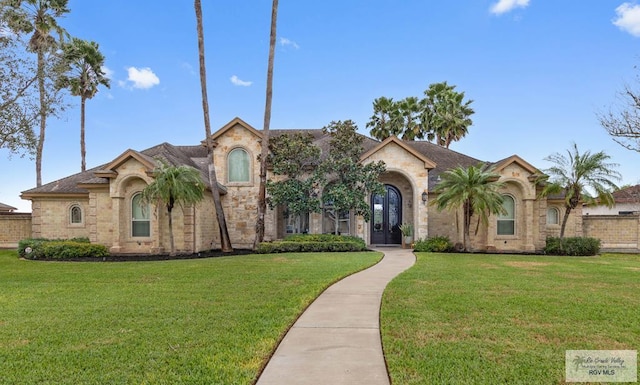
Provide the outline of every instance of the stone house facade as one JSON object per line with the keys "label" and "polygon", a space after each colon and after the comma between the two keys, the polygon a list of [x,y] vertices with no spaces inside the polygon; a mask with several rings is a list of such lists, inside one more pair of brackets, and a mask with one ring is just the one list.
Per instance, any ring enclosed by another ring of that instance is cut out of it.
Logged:
{"label": "stone house facade", "polygon": [[[536,182],[542,172],[517,155],[495,162],[484,162],[425,141],[406,141],[391,137],[383,141],[365,138],[361,158],[362,163],[384,160],[387,169],[380,179],[385,185],[386,194],[371,197],[372,220],[368,222],[348,213],[333,213],[328,206],[320,213],[312,213],[302,218],[289,218],[282,206],[268,211],[265,220],[265,240],[279,239],[293,232],[323,233],[332,231],[336,214],[341,233],[359,236],[371,245],[400,244],[399,225],[405,223],[414,225],[414,239],[446,234],[453,242],[462,242],[462,212],[440,211],[428,202],[434,199],[434,189],[442,172],[455,167],[483,164],[492,167],[500,176],[508,215],[490,218],[487,226],[481,225],[472,237],[472,245],[475,250],[506,252],[534,252],[543,249],[547,235],[558,235],[563,211],[563,201],[551,198],[539,198],[540,187]],[[143,151],[127,150],[107,164],[22,192],[22,198],[32,201],[32,236],[48,238],[88,237],[92,242],[107,245],[112,253],[163,253],[169,250],[168,220],[166,211],[141,207],[138,195],[151,180],[159,159],[174,165],[188,165],[200,170],[203,180],[208,180],[206,149],[202,143],[190,146],[179,146],[163,143]],[[221,197],[233,248],[251,248],[254,239],[259,181],[259,155],[262,133],[240,119],[236,118],[211,135],[215,144],[214,159]],[[193,206],[175,208],[173,214],[175,246],[179,252],[189,253],[219,248],[220,240],[212,198],[208,193],[203,201]],[[322,130],[271,130],[269,135],[281,135],[289,132],[304,131],[313,135],[315,145],[326,148],[329,138]],[[581,211],[575,210],[566,229],[567,236],[582,235]]]}

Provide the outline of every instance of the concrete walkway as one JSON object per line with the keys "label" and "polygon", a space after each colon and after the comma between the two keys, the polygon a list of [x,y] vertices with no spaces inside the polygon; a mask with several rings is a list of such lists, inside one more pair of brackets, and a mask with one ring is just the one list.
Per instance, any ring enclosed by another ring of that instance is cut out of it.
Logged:
{"label": "concrete walkway", "polygon": [[411,250],[394,247],[382,247],[374,249],[385,253],[384,258],[375,266],[346,278],[331,286],[312,303],[288,332],[282,341],[257,382],[257,385],[354,384],[374,385],[379,384],[390,384],[383,355],[379,327],[379,312],[383,292],[386,286],[392,279],[415,263],[415,258]]}

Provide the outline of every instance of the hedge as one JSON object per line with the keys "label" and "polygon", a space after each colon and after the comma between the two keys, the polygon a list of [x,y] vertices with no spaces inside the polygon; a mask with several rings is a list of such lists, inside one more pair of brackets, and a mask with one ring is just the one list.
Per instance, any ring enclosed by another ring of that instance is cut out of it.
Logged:
{"label": "hedge", "polygon": [[453,250],[454,246],[448,237],[444,236],[435,236],[425,240],[421,239],[415,242],[414,247],[414,251],[419,252],[449,252]]}
{"label": "hedge", "polygon": [[569,237],[565,238],[551,237],[546,238],[546,244],[544,249],[544,253],[550,255],[581,256],[591,256],[596,255],[600,252],[601,242],[598,238],[582,237]]}
{"label": "hedge", "polygon": [[18,247],[18,253],[20,257],[33,260],[38,259],[60,260],[65,259],[88,258],[101,258],[109,255],[107,247],[103,245],[95,244],[91,244],[88,238],[75,238],[67,240],[36,238],[34,239],[25,239],[20,241]]}
{"label": "hedge", "polygon": [[361,251],[367,250],[365,242],[360,238],[353,236],[347,236],[328,234],[297,234],[278,241],[260,243],[256,251],[263,254],[272,253],[297,252],[338,252]]}

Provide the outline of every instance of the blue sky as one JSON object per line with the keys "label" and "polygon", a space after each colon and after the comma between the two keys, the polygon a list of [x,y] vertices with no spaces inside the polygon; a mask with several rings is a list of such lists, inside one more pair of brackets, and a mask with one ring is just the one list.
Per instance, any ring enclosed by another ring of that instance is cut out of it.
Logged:
{"label": "blue sky", "polygon": [[[623,183],[640,183],[640,154],[618,146],[598,123],[597,113],[608,110],[625,84],[636,86],[640,49],[640,5],[619,0],[577,1],[499,0],[361,0],[279,1],[278,46],[276,50],[271,128],[321,128],[333,120],[353,119],[364,134],[375,97],[421,96],[431,83],[447,81],[472,100],[475,112],[468,136],[450,148],[482,160],[497,161],[516,153],[541,170],[550,166],[542,159],[554,152],[564,152],[575,141],[581,150],[606,151],[624,176]],[[70,12],[60,23],[74,36],[99,42],[113,84],[87,103],[87,167],[105,164],[129,148],[142,150],[160,143],[195,144],[204,138],[199,79],[195,17],[192,1],[163,2],[120,0],[101,1],[69,0]],[[213,132],[236,116],[261,130],[263,120],[271,2],[267,0],[204,1],[203,9],[210,108]],[[64,119],[49,121],[43,159],[43,184],[80,171],[79,128],[79,100],[70,97],[71,106]],[[5,183],[0,186],[0,201],[29,212],[30,202],[19,199],[20,192],[35,187],[35,161],[0,150],[0,165]]]}

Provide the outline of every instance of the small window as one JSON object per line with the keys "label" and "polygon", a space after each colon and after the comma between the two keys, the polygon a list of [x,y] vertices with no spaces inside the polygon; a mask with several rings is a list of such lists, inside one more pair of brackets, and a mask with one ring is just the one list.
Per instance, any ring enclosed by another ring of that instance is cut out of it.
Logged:
{"label": "small window", "polygon": [[248,152],[241,148],[236,148],[229,153],[228,160],[228,182],[250,182],[250,165]]}
{"label": "small window", "polygon": [[142,196],[139,192],[138,194],[134,195],[132,199],[132,237],[149,237],[150,235],[149,204],[142,204]]}
{"label": "small window", "polygon": [[284,218],[285,232],[287,234],[305,234],[309,233],[309,213],[307,212],[295,215],[289,214],[285,207],[283,214]]}
{"label": "small window", "polygon": [[554,207],[551,207],[547,209],[547,224],[554,225],[560,224],[559,223],[559,213],[558,209]]}
{"label": "small window", "polygon": [[70,223],[73,224],[81,224],[83,223],[82,218],[82,211],[80,206],[78,205],[72,205],[70,209]]}
{"label": "small window", "polygon": [[497,235],[515,235],[515,203],[514,198],[508,195],[503,195],[503,206],[505,213],[498,216],[497,225]]}

